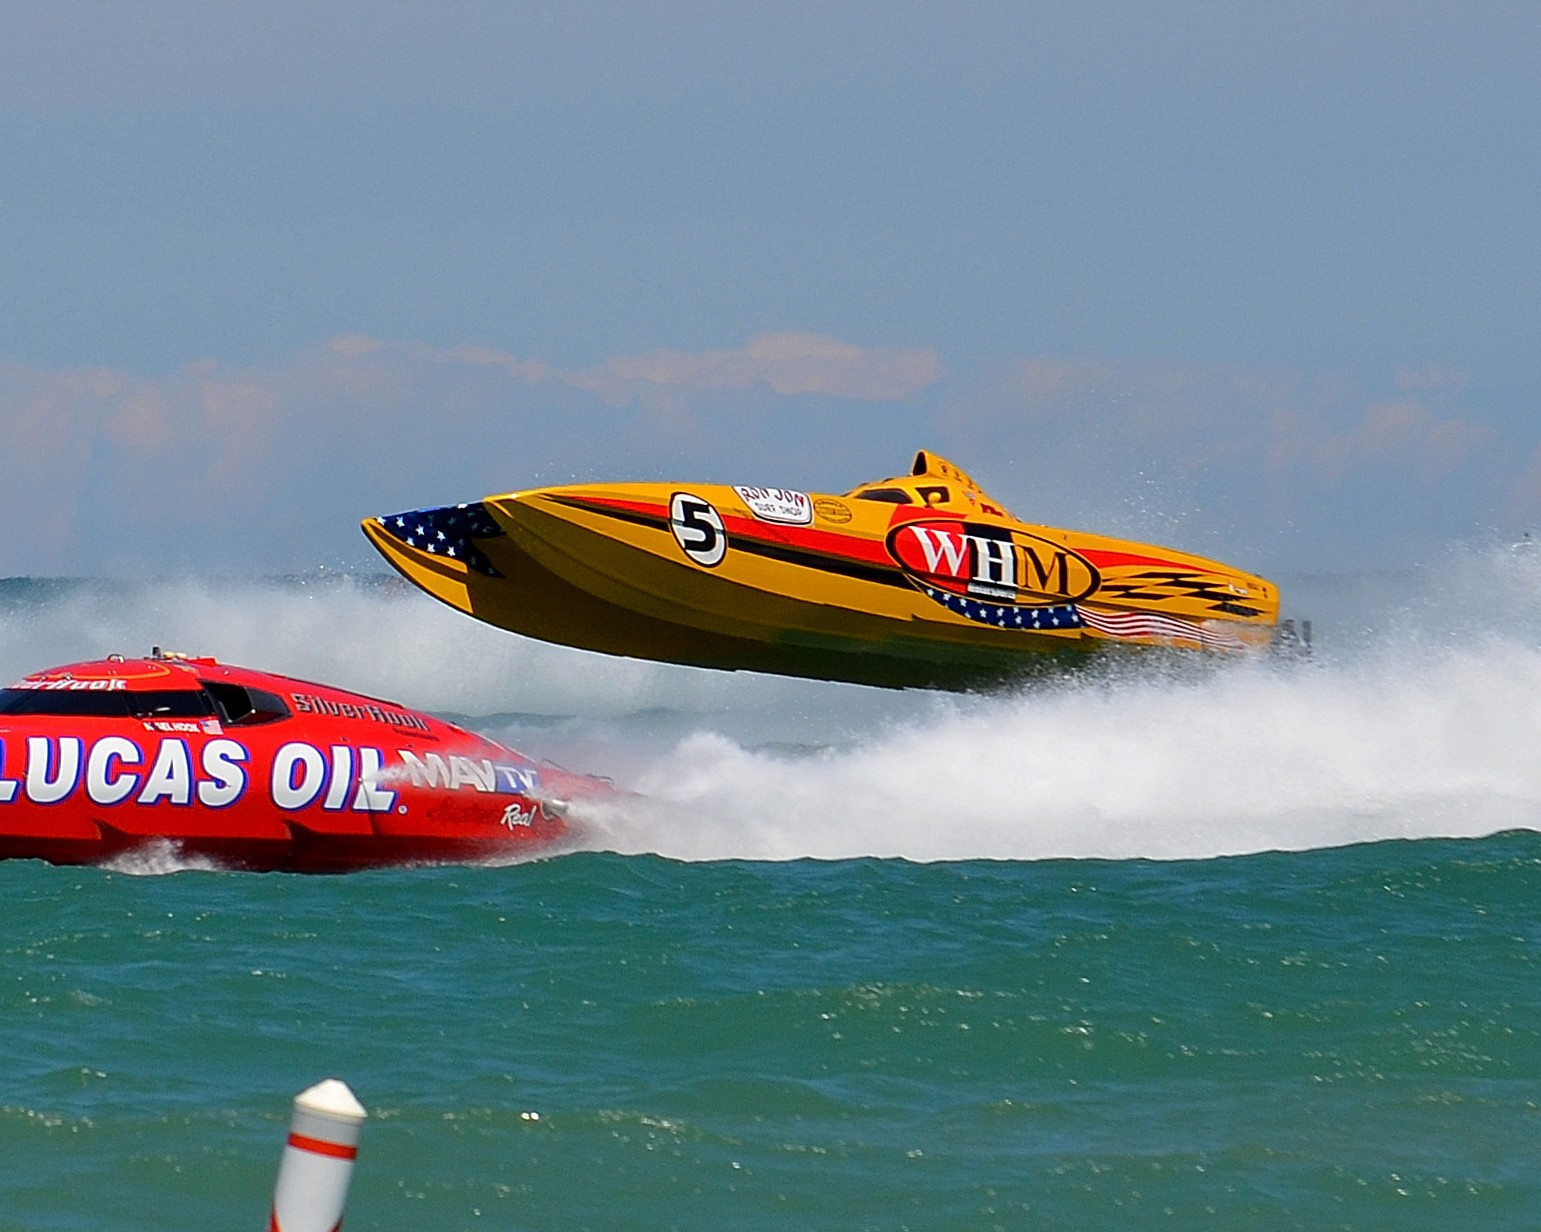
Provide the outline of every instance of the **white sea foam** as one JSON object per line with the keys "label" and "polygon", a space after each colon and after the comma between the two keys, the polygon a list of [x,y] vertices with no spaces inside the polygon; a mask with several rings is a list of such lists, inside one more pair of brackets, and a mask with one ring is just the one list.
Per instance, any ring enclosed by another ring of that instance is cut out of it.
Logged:
{"label": "white sea foam", "polygon": [[478,625],[420,596],[370,584],[179,583],[155,587],[94,588],[16,604],[0,615],[0,668],[14,676],[50,663],[160,643],[397,698],[408,705],[474,716],[489,733],[578,769],[610,774],[636,795],[580,811],[592,846],[690,859],[897,856],[918,859],[1205,856],[1270,849],[1298,849],[1393,837],[1469,836],[1541,822],[1541,562],[1500,552],[1454,552],[1413,579],[1341,579],[1295,589],[1312,597],[1319,652],[1311,663],[1248,663],[1183,675],[1140,669],[988,698],[892,692],[638,663],[543,646]]}
{"label": "white sea foam", "polygon": [[1088,857],[1175,858],[1329,846],[1379,839],[1481,835],[1508,828],[1541,827],[1541,560],[1490,552],[1454,552],[1407,583],[1355,578],[1315,588],[1321,601],[1338,597],[1337,615],[1315,621],[1322,639],[1311,663],[1242,663],[1196,677],[1138,672],[987,699],[937,700],[929,713],[907,716],[848,745],[800,756],[749,747],[704,726],[634,778],[637,797],[587,813],[598,845],[688,859],[895,856],[917,859]]}
{"label": "white sea foam", "polygon": [[155,838],[119,854],[103,863],[103,867],[131,876],[158,876],[187,871],[220,871],[221,865],[208,857],[186,854],[176,842],[162,838]]}
{"label": "white sea foam", "polygon": [[692,859],[896,856],[918,859],[1085,857],[1182,857],[1327,846],[1381,838],[1480,835],[1504,828],[1541,826],[1541,651],[1498,640],[1466,650],[1384,656],[1353,666],[1234,669],[1199,682],[1135,681],[1038,693],[971,705],[815,756],[791,757],[750,749],[709,731],[689,738],[636,780],[638,799],[589,813],[600,845]]}

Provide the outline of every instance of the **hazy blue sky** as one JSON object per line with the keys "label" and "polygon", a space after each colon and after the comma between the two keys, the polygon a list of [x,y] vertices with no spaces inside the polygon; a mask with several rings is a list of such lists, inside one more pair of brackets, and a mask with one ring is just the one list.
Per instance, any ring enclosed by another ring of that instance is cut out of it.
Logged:
{"label": "hazy blue sky", "polygon": [[0,497],[8,528],[0,574],[195,569],[246,573],[366,560],[358,517],[568,478],[694,478],[836,489],[903,468],[917,445],[947,453],[1026,517],[1152,537],[1267,570],[1340,569],[1419,559],[1450,538],[1515,533],[1541,521],[1541,5],[1530,3],[788,3],[102,2],[10,6],[0,47]]}

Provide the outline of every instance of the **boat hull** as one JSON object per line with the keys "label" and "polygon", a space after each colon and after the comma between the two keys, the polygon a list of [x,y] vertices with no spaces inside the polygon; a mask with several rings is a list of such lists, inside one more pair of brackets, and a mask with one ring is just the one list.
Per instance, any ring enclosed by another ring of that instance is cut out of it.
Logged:
{"label": "boat hull", "polygon": [[612,790],[605,781],[567,772],[437,718],[392,703],[305,681],[185,657],[117,658],[37,672],[0,692],[0,858],[33,858],[60,864],[101,863],[139,851],[162,852],[240,869],[334,872],[396,864],[510,859],[559,849],[570,840],[566,811],[572,799]]}
{"label": "boat hull", "polygon": [[1267,644],[1277,615],[1277,594],[1265,580],[1187,553],[1017,522],[970,485],[941,481],[909,485],[945,496],[897,502],[715,485],[583,485],[494,495],[477,504],[371,519],[363,527],[371,542],[408,581],[480,620],[529,636],[606,653],[718,668],[754,670],[878,685],[967,688],[1083,660],[1088,652],[1150,646],[1235,650]]}
{"label": "boat hull", "polygon": [[[887,687],[962,688],[1000,683],[1027,671],[1080,660],[1091,647],[1075,641],[1045,639],[1031,647],[1031,661],[1023,658],[1024,645],[1012,638],[994,646],[911,634],[888,620],[826,610],[826,606],[718,580],[701,597],[691,575],[671,562],[621,557],[622,568],[608,574],[590,562],[615,556],[615,546],[601,539],[589,544],[557,527],[549,537],[511,538],[487,549],[501,576],[491,577],[405,549],[366,523],[368,537],[404,578],[441,601],[486,623],[539,640],[612,655],[723,670],[742,670]],[[744,619],[734,609],[755,609],[759,619]],[[725,591],[726,613],[716,592]]]}

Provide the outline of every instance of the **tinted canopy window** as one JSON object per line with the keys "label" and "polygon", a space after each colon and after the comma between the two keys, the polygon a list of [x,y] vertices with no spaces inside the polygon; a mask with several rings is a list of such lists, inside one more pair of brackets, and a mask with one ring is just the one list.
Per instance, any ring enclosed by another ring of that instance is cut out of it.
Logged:
{"label": "tinted canopy window", "polygon": [[213,700],[201,690],[151,691],[68,689],[0,689],[0,715],[36,715],[135,718],[198,718],[215,716]]}
{"label": "tinted canopy window", "polygon": [[222,717],[226,723],[234,725],[252,725],[290,717],[291,712],[284,700],[271,692],[257,688],[224,682],[204,680],[203,684],[216,700]]}

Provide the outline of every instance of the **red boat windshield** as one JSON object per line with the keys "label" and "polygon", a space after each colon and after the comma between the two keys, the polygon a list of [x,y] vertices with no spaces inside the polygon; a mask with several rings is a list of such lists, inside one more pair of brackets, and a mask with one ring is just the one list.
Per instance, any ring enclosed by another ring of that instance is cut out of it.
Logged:
{"label": "red boat windshield", "polygon": [[221,681],[199,681],[201,687],[180,689],[16,688],[0,689],[0,716],[42,716],[150,719],[218,719],[228,726],[247,726],[289,718],[292,712],[285,700],[267,690]]}
{"label": "red boat windshield", "polygon": [[213,698],[202,689],[185,690],[101,690],[29,689],[7,688],[0,691],[0,715],[142,718],[214,718],[217,714]]}
{"label": "red boat windshield", "polygon": [[203,680],[203,687],[213,696],[221,718],[228,725],[250,725],[271,722],[290,717],[292,712],[287,703],[279,696],[263,689],[226,682]]}

